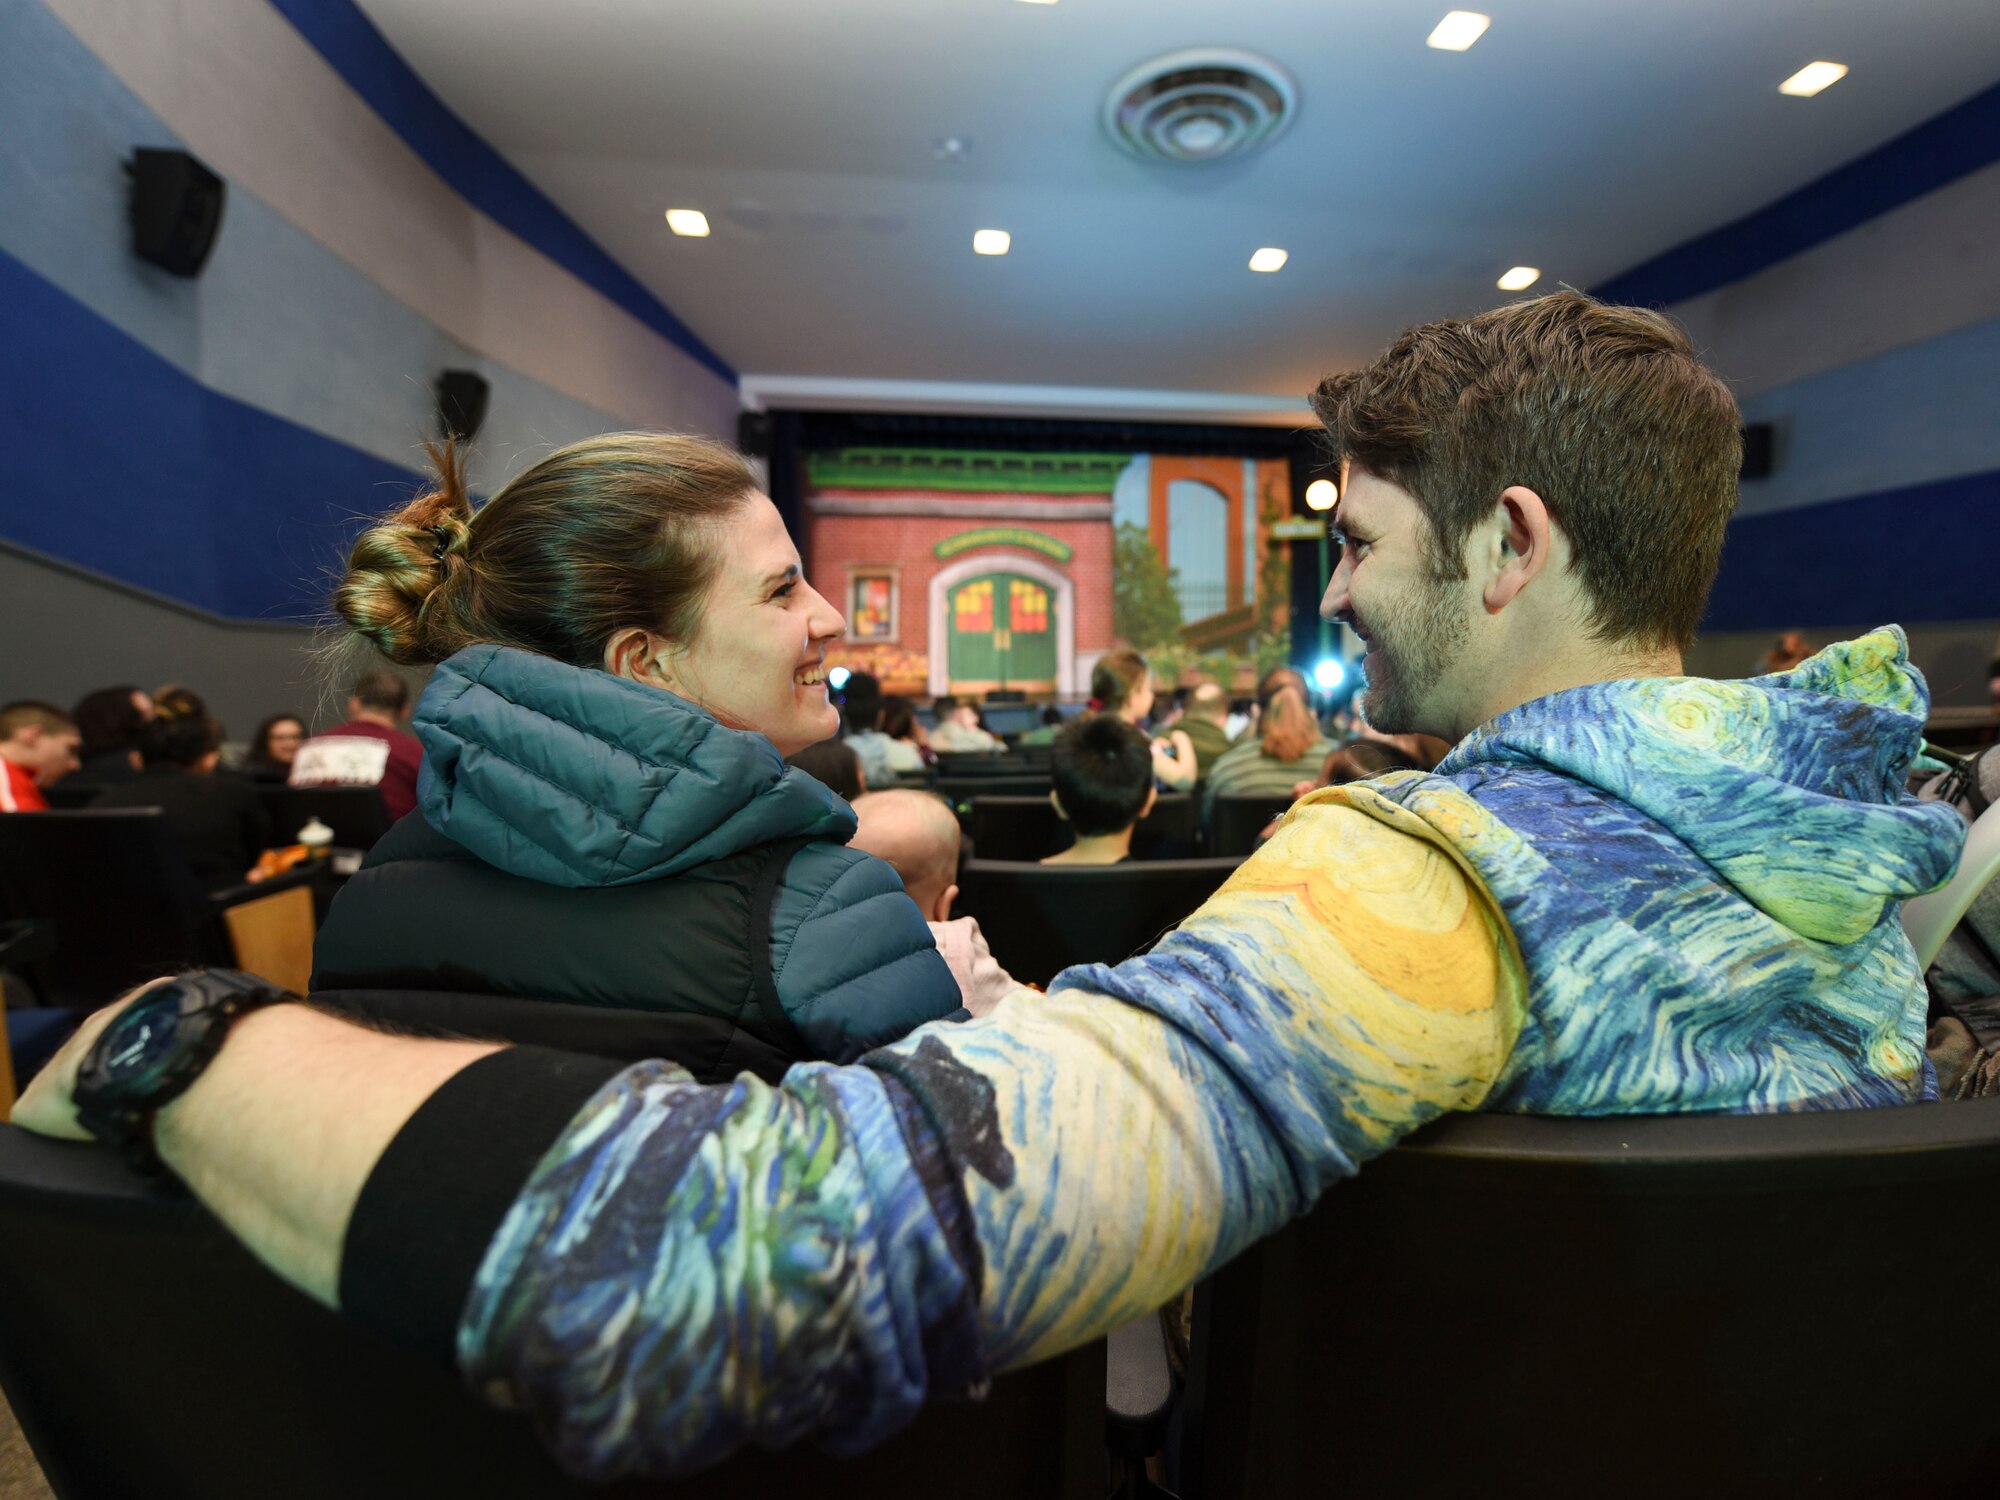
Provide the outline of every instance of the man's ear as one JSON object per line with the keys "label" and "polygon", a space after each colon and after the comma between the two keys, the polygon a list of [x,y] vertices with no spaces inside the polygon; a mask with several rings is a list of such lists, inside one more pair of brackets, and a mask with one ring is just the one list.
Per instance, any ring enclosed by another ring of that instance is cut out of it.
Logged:
{"label": "man's ear", "polygon": [[672,673],[660,666],[661,645],[651,633],[639,627],[625,627],[613,633],[604,646],[603,664],[605,672],[646,686],[673,687]]}
{"label": "man's ear", "polygon": [[951,921],[951,910],[959,892],[959,887],[955,884],[948,884],[940,893],[934,902],[931,910],[925,914],[927,920],[942,923]]}
{"label": "man's ear", "polygon": [[1550,564],[1553,546],[1552,530],[1546,504],[1538,493],[1523,486],[1510,486],[1501,493],[1482,542],[1487,554],[1480,560],[1484,571],[1482,599],[1488,613],[1499,614]]}

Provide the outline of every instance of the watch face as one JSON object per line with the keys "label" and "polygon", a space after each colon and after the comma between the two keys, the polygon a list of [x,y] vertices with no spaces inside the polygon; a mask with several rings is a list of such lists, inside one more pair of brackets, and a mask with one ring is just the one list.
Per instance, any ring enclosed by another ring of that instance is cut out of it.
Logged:
{"label": "watch face", "polygon": [[178,1036],[182,994],[178,985],[168,985],[135,1006],[114,1024],[114,1035],[109,1038],[104,1057],[104,1068],[109,1080],[119,1084],[140,1083],[172,1054]]}

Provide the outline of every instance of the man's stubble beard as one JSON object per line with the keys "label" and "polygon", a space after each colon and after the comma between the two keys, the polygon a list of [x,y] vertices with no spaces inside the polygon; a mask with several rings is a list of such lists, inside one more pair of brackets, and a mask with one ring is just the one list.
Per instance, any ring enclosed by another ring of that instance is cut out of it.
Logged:
{"label": "man's stubble beard", "polygon": [[1428,722],[1425,701],[1462,651],[1470,635],[1470,622],[1460,594],[1465,579],[1431,576],[1407,606],[1399,605],[1369,621],[1371,649],[1379,662],[1359,705],[1370,726],[1382,734],[1444,733],[1437,725]]}

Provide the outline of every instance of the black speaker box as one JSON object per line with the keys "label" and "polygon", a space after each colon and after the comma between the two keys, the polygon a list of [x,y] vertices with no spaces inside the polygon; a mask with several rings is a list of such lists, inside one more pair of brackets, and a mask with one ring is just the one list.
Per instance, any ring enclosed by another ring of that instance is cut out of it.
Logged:
{"label": "black speaker box", "polygon": [[745,411],[739,413],[738,423],[737,446],[742,453],[753,458],[768,458],[771,453],[773,437],[773,420],[768,412]]}
{"label": "black speaker box", "polygon": [[1742,461],[1740,475],[1741,479],[1758,479],[1769,476],[1774,465],[1774,430],[1771,423],[1748,424],[1742,428]]}
{"label": "black speaker box", "polygon": [[173,149],[137,148],[125,168],[130,181],[129,211],[135,254],[177,276],[192,278],[199,274],[217,239],[225,198],[225,185],[219,177],[188,152]]}
{"label": "black speaker box", "polygon": [[467,442],[476,437],[485,417],[490,389],[488,381],[475,371],[446,369],[439,374],[435,387],[441,436]]}

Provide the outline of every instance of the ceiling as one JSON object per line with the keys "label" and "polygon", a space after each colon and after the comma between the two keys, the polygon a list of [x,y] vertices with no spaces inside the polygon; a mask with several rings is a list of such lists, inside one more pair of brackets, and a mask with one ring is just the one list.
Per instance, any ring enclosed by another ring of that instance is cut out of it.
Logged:
{"label": "ceiling", "polygon": [[[1465,54],[1423,45],[1448,0],[570,0],[359,0],[372,22],[444,100],[740,372],[754,391],[820,390],[816,405],[865,404],[878,388],[902,406],[982,403],[946,383],[1297,398],[1325,373],[1360,362],[1405,325],[1504,301],[1493,282],[1515,263],[1543,268],[1540,287],[1593,284],[1783,195],[2000,79],[2000,5],[1991,0],[1928,0],[1905,6],[1837,0],[1490,0],[1493,27]],[[1243,48],[1273,58],[1297,80],[1300,109],[1288,133],[1250,160],[1204,166],[1146,166],[1115,149],[1097,122],[1106,90],[1137,62],[1192,45]],[[1808,60],[1847,62],[1851,75],[1811,100],[1780,96],[1775,85]],[[709,239],[676,239],[662,218],[667,206],[702,208],[715,228]],[[1011,231],[1010,255],[974,256],[970,239],[983,226]],[[1268,244],[1291,252],[1278,274],[1248,272],[1249,253]],[[933,145],[948,135],[971,143],[963,161],[938,160]],[[1046,409],[1091,407],[1087,392],[1047,393]],[[1160,393],[1156,406],[1192,410],[1202,402]]]}

